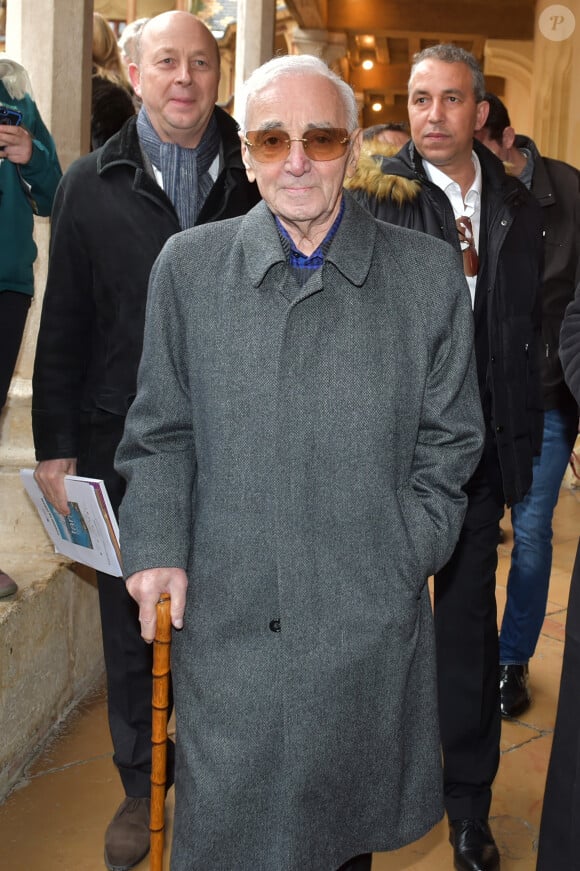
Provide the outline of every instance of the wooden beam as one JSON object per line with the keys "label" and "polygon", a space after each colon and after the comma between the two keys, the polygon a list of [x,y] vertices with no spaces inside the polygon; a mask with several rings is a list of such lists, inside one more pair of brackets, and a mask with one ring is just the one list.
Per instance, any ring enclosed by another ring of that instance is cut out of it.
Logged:
{"label": "wooden beam", "polygon": [[[535,0],[473,0],[469,2],[454,0],[391,0],[387,3],[374,0],[328,0],[328,21],[332,30],[376,33],[382,30],[392,33],[398,31],[424,33],[428,32],[453,34],[460,33],[480,34],[484,38],[533,40]],[[307,6],[309,0],[291,0]]]}
{"label": "wooden beam", "polygon": [[351,78],[350,83],[355,91],[375,91],[379,93],[386,91],[392,91],[406,94],[410,68],[407,64],[399,64],[385,65],[377,63],[371,70],[364,70],[361,66],[351,68]]}
{"label": "wooden beam", "polygon": [[328,26],[328,0],[286,0],[286,7],[301,29],[326,29]]}

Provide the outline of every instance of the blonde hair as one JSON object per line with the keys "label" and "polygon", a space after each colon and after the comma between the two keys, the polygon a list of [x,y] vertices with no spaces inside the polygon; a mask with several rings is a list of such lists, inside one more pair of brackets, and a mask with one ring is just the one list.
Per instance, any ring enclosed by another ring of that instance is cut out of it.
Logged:
{"label": "blonde hair", "polygon": [[93,33],[92,52],[93,74],[99,76],[129,89],[130,85],[121,57],[119,48],[112,28],[103,16],[96,12],[93,15]]}

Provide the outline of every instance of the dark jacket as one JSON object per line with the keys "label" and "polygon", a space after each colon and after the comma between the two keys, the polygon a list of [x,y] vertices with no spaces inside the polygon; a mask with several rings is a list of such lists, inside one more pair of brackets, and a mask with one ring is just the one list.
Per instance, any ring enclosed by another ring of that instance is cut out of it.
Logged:
{"label": "dark jacket", "polygon": [[541,157],[532,139],[522,136],[516,136],[515,147],[528,149],[531,153],[534,163],[531,191],[542,207],[542,216],[545,234],[544,269],[542,292],[542,332],[543,342],[542,369],[545,409],[574,408],[575,402],[566,386],[559,357],[559,333],[566,307],[574,297],[574,290],[580,278],[580,171],[562,161]]}
{"label": "dark jacket", "polygon": [[561,328],[560,339],[560,354],[566,382],[580,407],[580,282],[576,289],[575,297],[567,307]]}
{"label": "dark jacket", "polygon": [[[167,239],[180,230],[177,215],[169,198],[146,170],[136,131],[136,118],[131,118],[102,148],[77,160],[67,171],[57,192],[53,214],[49,267],[34,368],[32,421],[37,460],[77,457],[80,412],[104,411],[124,417],[134,396],[137,372],[141,351],[148,280],[153,263]],[[260,199],[256,186],[249,183],[242,163],[236,123],[224,111],[215,108],[223,145],[221,171],[200,213],[197,224],[242,215]]]}
{"label": "dark jacket", "polygon": [[[577,867],[580,824],[580,806],[578,800],[578,785],[580,781],[580,706],[578,690],[578,676],[580,672],[580,542],[571,578],[565,632],[565,640],[558,705],[551,753],[548,767],[539,838],[536,871],[551,871]],[[568,306],[562,323],[560,339],[560,355],[567,384],[580,406],[580,284],[578,284],[574,300]]]}
{"label": "dark jacket", "polygon": [[135,114],[135,105],[131,93],[123,86],[101,76],[93,74],[92,81],[91,120],[91,150],[95,150],[105,144],[105,142],[121,128],[125,122]]}
{"label": "dark jacket", "polygon": [[[543,420],[540,377],[541,313],[539,292],[542,261],[542,238],[541,211],[536,201],[518,180],[507,176],[501,163],[488,149],[476,142],[474,146],[481,164],[483,177],[482,214],[479,248],[480,269],[478,275],[475,306],[475,342],[480,390],[485,418],[497,445],[506,503],[510,505],[521,500],[531,485],[533,456],[538,454],[541,447]],[[362,156],[356,175],[347,185],[355,196],[373,215],[383,220],[423,231],[446,240],[459,252],[459,243],[452,206],[444,192],[427,178],[420,155],[410,140],[394,157]]]}

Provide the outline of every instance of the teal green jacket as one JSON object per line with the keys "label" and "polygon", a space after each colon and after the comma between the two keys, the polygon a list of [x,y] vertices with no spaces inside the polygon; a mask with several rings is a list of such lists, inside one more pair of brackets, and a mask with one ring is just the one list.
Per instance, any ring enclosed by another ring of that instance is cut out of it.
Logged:
{"label": "teal green jacket", "polygon": [[27,95],[22,99],[12,99],[0,81],[0,104],[22,112],[22,123],[33,137],[33,151],[29,164],[17,166],[6,159],[0,159],[0,291],[11,290],[32,295],[34,290],[33,265],[37,255],[37,249],[33,237],[34,214],[49,217],[55,192],[62,174],[53,139],[44,124],[34,101]]}

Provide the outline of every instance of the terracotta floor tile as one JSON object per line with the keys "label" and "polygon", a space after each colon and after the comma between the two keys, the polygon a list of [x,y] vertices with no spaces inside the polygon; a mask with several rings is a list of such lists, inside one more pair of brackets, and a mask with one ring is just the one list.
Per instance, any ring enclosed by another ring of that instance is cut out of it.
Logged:
{"label": "terracotta floor tile", "polygon": [[561,568],[554,565],[550,577],[550,584],[548,598],[549,607],[547,608],[549,614],[552,610],[561,610],[567,608],[569,593],[570,581],[573,565],[573,560],[570,560],[570,564],[569,568]]}

